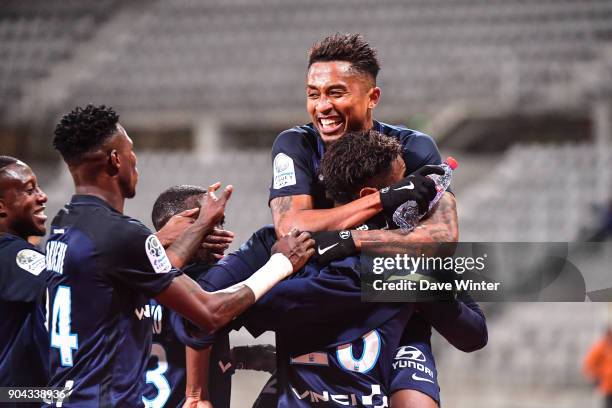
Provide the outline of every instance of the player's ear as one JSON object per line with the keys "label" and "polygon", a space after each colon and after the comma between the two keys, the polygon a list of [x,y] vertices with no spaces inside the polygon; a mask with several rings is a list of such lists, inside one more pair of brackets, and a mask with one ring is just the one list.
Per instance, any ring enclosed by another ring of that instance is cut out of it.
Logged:
{"label": "player's ear", "polygon": [[369,99],[369,103],[368,108],[372,109],[376,107],[380,99],[381,94],[381,90],[380,88],[375,86],[376,87],[371,88],[368,95]]}
{"label": "player's ear", "polygon": [[6,205],[4,198],[0,197],[0,218],[4,218],[8,215]]}
{"label": "player's ear", "polygon": [[117,149],[112,149],[108,154],[108,161],[109,171],[111,175],[114,175],[118,173],[121,166],[120,158],[119,157],[119,153]]}
{"label": "player's ear", "polygon": [[373,187],[363,187],[359,192],[359,198],[361,198],[366,196],[377,192],[379,190]]}

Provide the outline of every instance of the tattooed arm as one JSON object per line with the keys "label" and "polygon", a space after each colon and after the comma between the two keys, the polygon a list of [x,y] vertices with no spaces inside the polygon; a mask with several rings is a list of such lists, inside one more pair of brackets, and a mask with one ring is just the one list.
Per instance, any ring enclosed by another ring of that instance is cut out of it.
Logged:
{"label": "tattooed arm", "polygon": [[309,195],[298,195],[273,198],[270,202],[270,206],[277,235],[284,236],[293,228],[303,231],[316,231],[349,229],[365,222],[382,210],[379,192],[363,197],[345,205],[329,209],[313,209],[313,198]]}
{"label": "tattooed arm", "polygon": [[439,247],[434,244],[453,243],[458,242],[458,226],[455,197],[447,192],[441,198],[431,215],[423,221],[411,233],[405,233],[400,230],[387,230],[353,231],[353,237],[358,250],[383,254],[390,254],[405,253],[419,255],[423,253],[427,255],[439,254],[438,249],[451,252],[452,246],[444,246]]}

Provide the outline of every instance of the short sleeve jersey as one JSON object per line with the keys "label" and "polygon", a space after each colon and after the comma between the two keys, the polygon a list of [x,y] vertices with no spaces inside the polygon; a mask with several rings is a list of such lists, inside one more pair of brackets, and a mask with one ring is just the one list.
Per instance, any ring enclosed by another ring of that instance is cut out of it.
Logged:
{"label": "short sleeve jersey", "polygon": [[45,256],[36,248],[21,238],[8,234],[1,234],[0,239],[0,334],[0,387],[17,386],[46,386],[48,371],[48,335],[45,325]]}
{"label": "short sleeve jersey", "polygon": [[[294,127],[279,134],[272,146],[273,176],[270,188],[269,201],[275,198],[296,195],[309,195],[313,197],[314,208],[330,208],[334,205],[325,195],[323,181],[318,174],[321,160],[325,151],[325,146],[315,127],[311,123],[306,125]],[[396,138],[403,147],[403,156],[406,166],[406,176],[425,165],[431,164],[436,165],[441,163],[441,157],[435,142],[430,136],[403,126],[396,126],[374,121],[373,129],[385,135]]]}
{"label": "short sleeve jersey", "polygon": [[53,220],[46,248],[50,309],[50,386],[73,389],[68,402],[64,402],[63,407],[97,407],[106,406],[141,407],[146,367],[151,348],[152,322],[149,299],[163,291],[180,272],[172,268],[169,260],[158,239],[143,224],[114,210],[108,203],[94,196],[75,195]]}

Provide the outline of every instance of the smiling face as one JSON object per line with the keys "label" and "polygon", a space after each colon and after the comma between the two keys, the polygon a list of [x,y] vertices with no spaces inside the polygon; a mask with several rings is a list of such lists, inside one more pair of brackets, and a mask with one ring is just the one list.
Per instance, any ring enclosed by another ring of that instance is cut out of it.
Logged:
{"label": "smiling face", "polygon": [[26,239],[30,236],[42,236],[46,233],[45,222],[47,218],[44,213],[47,196],[38,186],[36,177],[30,168],[23,162],[18,162],[7,166],[0,173],[0,223],[3,232],[7,232]]}
{"label": "smiling face", "polygon": [[380,89],[374,86],[373,80],[366,74],[354,70],[349,62],[341,61],[332,61],[330,62],[317,62],[312,64],[308,71],[306,83],[307,103],[307,109],[313,123],[325,144],[335,141],[350,131],[366,130],[372,128],[372,110],[378,103],[380,96]]}

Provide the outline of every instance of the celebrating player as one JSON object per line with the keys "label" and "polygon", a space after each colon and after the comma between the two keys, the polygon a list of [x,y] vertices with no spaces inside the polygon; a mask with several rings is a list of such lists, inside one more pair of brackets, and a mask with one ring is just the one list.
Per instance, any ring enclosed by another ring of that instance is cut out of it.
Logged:
{"label": "celebrating player", "polygon": [[[406,201],[413,200],[424,213],[436,192],[434,184],[426,175],[433,173],[441,174],[442,169],[433,166],[441,163],[440,155],[432,138],[422,133],[399,126],[394,126],[373,120],[373,111],[381,98],[381,90],[375,84],[380,67],[375,52],[358,34],[335,34],[314,45],[310,52],[306,82],[307,110],[313,122],[284,131],[277,137],[272,148],[273,170],[269,201],[276,230],[281,235],[295,227],[308,231],[347,230],[364,223],[381,212],[390,220],[395,209]],[[323,180],[319,176],[320,161],[329,144],[341,138],[349,131],[372,129],[397,139],[401,143],[406,177],[391,186],[342,206],[333,208],[332,202],[326,198]],[[458,231],[455,201],[452,193],[445,193],[433,213],[410,234],[405,234],[400,231],[351,231],[351,245],[338,245],[324,254],[324,260],[343,257],[351,254],[353,250],[373,249],[404,253],[411,251],[409,243],[446,242],[457,242]]]}
{"label": "celebrating player", "polygon": [[[277,285],[239,319],[254,335],[269,330],[276,331],[279,373],[270,381],[278,383],[278,387],[267,386],[255,406],[260,407],[285,406],[307,406],[311,403],[334,400],[340,403],[371,401],[384,402],[391,393],[395,406],[410,402],[412,406],[427,407],[435,406],[439,396],[435,367],[429,341],[432,323],[454,346],[466,351],[482,348],[486,342],[486,324],[478,306],[466,296],[465,302],[427,303],[417,305],[420,315],[410,320],[404,332],[404,327],[411,315],[411,305],[402,310],[400,305],[367,303],[361,302],[359,257],[351,256],[322,267],[311,261],[302,271]],[[338,205],[375,193],[383,186],[394,183],[403,178],[401,146],[396,139],[386,137],[375,131],[351,133],[330,147],[323,158],[321,169],[330,198]],[[263,228],[236,252],[211,269],[199,283],[206,288],[220,289],[246,277],[266,259],[268,250],[276,237],[272,228]],[[364,358],[355,360],[353,354]]]}
{"label": "celebrating player", "polygon": [[44,236],[46,215],[44,213],[47,196],[38,186],[36,177],[29,166],[15,158],[0,155],[0,334],[0,387],[46,386],[48,378],[48,335],[45,325],[45,256],[34,246],[27,241],[30,236]]}
{"label": "celebrating player", "polygon": [[281,253],[275,253],[264,266],[248,280],[225,292],[212,294],[204,292],[195,282],[175,268],[182,267],[192,258],[205,236],[209,235],[222,218],[232,188],[228,186],[218,199],[213,192],[219,188],[219,183],[209,187],[196,219],[166,252],[157,237],[139,222],[122,214],[125,200],[134,196],[138,175],[132,141],[118,121],[118,116],[110,107],[89,105],[85,108],[77,108],[62,118],[55,130],[54,145],[67,164],[75,184],[76,194],[53,220],[47,248],[51,313],[50,320],[50,386],[71,388],[70,400],[62,406],[106,406],[141,407],[146,366],[151,344],[151,317],[147,310],[150,297],[175,310],[209,332],[220,328],[253,303],[279,281],[301,267],[312,253],[312,241],[307,234],[291,233],[282,240]]}
{"label": "celebrating player", "polygon": [[[185,347],[171,324],[171,315],[165,307],[151,299],[150,313],[154,321],[152,353],[148,365],[143,401],[147,407],[177,407],[184,398],[186,386],[186,370]],[[215,408],[229,407],[231,394],[231,377],[236,368],[254,368],[270,354],[269,346],[240,346],[230,350],[228,332],[217,333],[212,349],[206,351],[208,381],[204,390]],[[161,230],[172,217],[194,208],[198,208],[201,197],[206,194],[206,189],[197,186],[177,185],[163,191],[156,200],[152,210],[152,221],[156,230]],[[223,230],[219,224],[207,238],[202,247],[182,271],[192,279],[196,279],[205,274],[212,264],[221,258],[233,240],[233,233]],[[198,353],[193,349],[187,349],[188,354]],[[275,363],[272,351],[272,363],[267,365],[274,367]]]}

